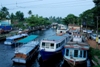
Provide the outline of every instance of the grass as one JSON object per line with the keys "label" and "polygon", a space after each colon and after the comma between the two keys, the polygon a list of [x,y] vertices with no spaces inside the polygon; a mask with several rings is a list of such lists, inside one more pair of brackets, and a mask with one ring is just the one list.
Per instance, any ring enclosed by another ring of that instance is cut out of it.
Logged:
{"label": "grass", "polygon": [[[100,64],[98,63],[98,59],[100,59],[100,50],[98,49],[90,48],[90,52],[89,53],[91,56],[92,60],[98,64],[99,65],[92,66],[95,67],[100,67]],[[95,57],[96,55],[98,58],[97,60]]]}

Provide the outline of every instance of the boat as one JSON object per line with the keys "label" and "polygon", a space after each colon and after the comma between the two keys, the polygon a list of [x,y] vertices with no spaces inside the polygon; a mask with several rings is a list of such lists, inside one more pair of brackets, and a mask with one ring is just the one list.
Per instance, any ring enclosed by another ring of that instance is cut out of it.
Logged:
{"label": "boat", "polygon": [[87,40],[85,38],[80,32],[76,31],[77,32],[73,32],[70,38],[70,41],[75,42],[85,42]]}
{"label": "boat", "polygon": [[28,34],[26,34],[22,33],[22,34],[13,35],[13,36],[6,37],[6,41],[5,39],[4,44],[9,45],[15,44],[16,42],[17,41],[23,38],[28,36]]}
{"label": "boat", "polygon": [[[49,60],[53,58],[61,55],[62,56],[63,56],[62,51],[63,48],[66,42],[68,36],[66,34],[64,35],[58,34],[60,35],[55,34],[50,36],[49,36],[45,38],[40,41],[40,54],[43,61],[45,61]],[[55,59],[53,59],[53,60],[54,60]]]}
{"label": "boat", "polygon": [[24,44],[20,47],[18,47],[15,49],[15,53],[13,58],[12,56],[12,60],[14,64],[16,63],[25,64],[29,63],[39,51],[39,41],[36,40],[37,36],[38,35],[32,35],[28,36],[28,37],[23,39],[17,42],[22,43]]}
{"label": "boat", "polygon": [[71,67],[74,67],[81,64],[86,63],[88,56],[88,52],[89,48],[90,48],[88,44],[84,42],[69,42],[71,41],[67,42],[67,43],[64,47],[64,52],[63,50],[64,54],[64,60],[68,62]]}
{"label": "boat", "polygon": [[67,26],[66,26],[62,24],[58,24],[57,30],[56,33],[66,33],[67,31]]}

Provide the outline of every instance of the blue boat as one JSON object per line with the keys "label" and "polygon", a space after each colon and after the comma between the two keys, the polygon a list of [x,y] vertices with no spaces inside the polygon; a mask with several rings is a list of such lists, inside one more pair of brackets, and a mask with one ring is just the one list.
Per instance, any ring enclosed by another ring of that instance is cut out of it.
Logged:
{"label": "blue boat", "polygon": [[[53,58],[54,57],[58,57],[56,56],[62,55],[63,57],[63,55],[62,51],[66,42],[67,38],[68,35],[66,34],[64,35],[59,36],[57,35],[53,35],[43,39],[42,41],[41,39],[40,46],[40,54],[42,58],[43,61],[45,61]],[[54,60],[55,59],[53,59],[53,60]]]}
{"label": "blue boat", "polygon": [[5,45],[15,45],[15,43],[19,40],[24,38],[28,36],[28,34],[23,34],[25,33],[21,34],[15,35],[8,37],[6,37],[6,40],[4,42]]}

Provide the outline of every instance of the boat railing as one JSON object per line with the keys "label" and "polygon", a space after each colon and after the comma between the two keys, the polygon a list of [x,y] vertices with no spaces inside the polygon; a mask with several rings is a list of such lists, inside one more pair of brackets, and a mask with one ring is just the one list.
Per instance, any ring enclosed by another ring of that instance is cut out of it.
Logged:
{"label": "boat railing", "polygon": [[73,45],[77,44],[81,46],[90,46],[86,43],[82,42],[67,42],[68,45]]}

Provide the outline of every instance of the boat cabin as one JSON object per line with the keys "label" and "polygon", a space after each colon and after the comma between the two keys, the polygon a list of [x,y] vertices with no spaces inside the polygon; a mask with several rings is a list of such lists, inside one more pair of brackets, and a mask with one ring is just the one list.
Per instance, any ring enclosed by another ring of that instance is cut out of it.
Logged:
{"label": "boat cabin", "polygon": [[64,47],[64,58],[67,62],[72,64],[75,65],[79,63],[84,62],[87,60],[88,56],[89,45],[86,43],[70,42],[68,42]]}
{"label": "boat cabin", "polygon": [[19,34],[17,35],[11,36],[6,38],[6,41],[4,41],[4,44],[9,45],[15,44],[16,42],[17,41],[29,35],[27,34]]}
{"label": "boat cabin", "polygon": [[[13,58],[12,59],[13,62],[16,63],[21,63],[25,64],[29,62],[38,51],[39,47],[39,41],[35,41],[34,39],[38,36],[34,35],[32,35],[28,37],[17,42],[23,43],[23,45],[21,47],[17,47],[15,50],[15,54]],[[26,44],[24,44],[24,43],[25,43]]]}
{"label": "boat cabin", "polygon": [[61,24],[59,24],[57,28],[56,34],[57,33],[66,33],[67,29],[67,27],[65,25]]}
{"label": "boat cabin", "polygon": [[55,51],[60,49],[64,46],[66,41],[66,37],[65,36],[61,36],[53,35],[47,38],[43,38],[45,39],[41,40],[40,45],[40,50],[44,49],[46,51]]}

